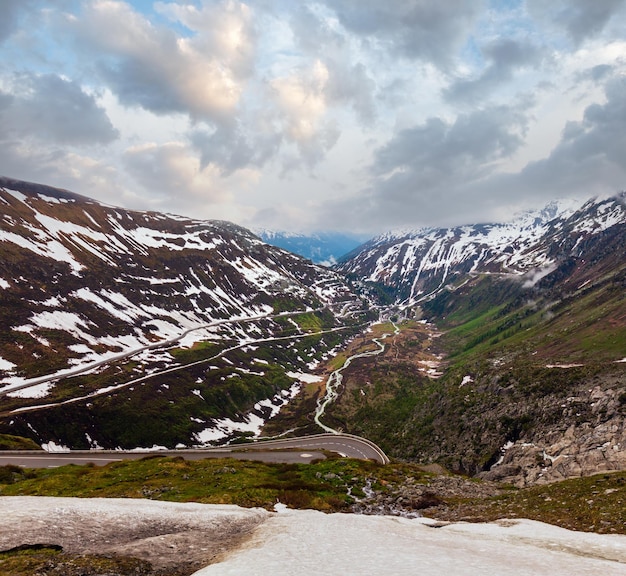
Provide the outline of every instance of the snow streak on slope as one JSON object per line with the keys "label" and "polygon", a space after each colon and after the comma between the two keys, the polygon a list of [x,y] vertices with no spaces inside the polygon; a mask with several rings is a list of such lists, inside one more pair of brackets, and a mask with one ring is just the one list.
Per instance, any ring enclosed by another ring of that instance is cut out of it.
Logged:
{"label": "snow streak on slope", "polygon": [[[68,357],[64,371],[184,336],[185,347],[208,337],[200,328],[224,321],[249,321],[275,314],[277,302],[291,310],[308,311],[355,299],[339,274],[314,265],[280,249],[268,246],[248,231],[227,222],[195,220],[163,214],[124,211],[66,192],[0,178],[0,219],[0,250],[4,262],[0,287],[0,294],[6,295],[4,334],[8,346],[0,364],[0,384],[20,385],[38,375],[36,370],[26,368],[49,355],[58,357],[58,340],[63,340],[63,355]],[[251,338],[260,328],[250,323],[241,326],[238,338]],[[261,332],[271,335],[271,325],[266,325]],[[32,189],[47,188],[38,193]]]}
{"label": "snow streak on slope", "polygon": [[626,223],[626,212],[622,197],[589,202],[581,207],[573,202],[552,203],[540,212],[528,212],[507,223],[495,224],[469,225],[446,229],[423,229],[387,233],[366,244],[361,252],[340,265],[337,269],[372,282],[382,283],[397,289],[404,304],[413,305],[444,287],[453,285],[456,280],[466,274],[505,274],[519,276],[526,274],[539,278],[555,270],[557,261],[570,254],[556,249],[573,244],[571,240],[580,242],[586,235],[599,233],[613,226]]}

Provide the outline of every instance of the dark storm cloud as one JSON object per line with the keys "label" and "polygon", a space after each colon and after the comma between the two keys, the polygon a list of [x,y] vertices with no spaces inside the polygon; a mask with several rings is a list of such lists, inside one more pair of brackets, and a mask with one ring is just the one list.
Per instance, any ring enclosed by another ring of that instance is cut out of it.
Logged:
{"label": "dark storm cloud", "polygon": [[477,78],[456,80],[448,89],[444,90],[444,96],[449,102],[458,103],[472,103],[484,99],[495,89],[509,82],[517,70],[529,67],[536,67],[542,60],[542,50],[531,44],[505,38],[491,42],[481,50],[485,58],[489,63],[482,73]]}
{"label": "dark storm cloud", "polygon": [[118,132],[112,125],[104,110],[98,105],[94,97],[84,92],[78,84],[51,74],[39,76],[23,74],[12,78],[12,92],[3,94],[4,105],[0,104],[0,116],[3,128],[3,137],[34,138],[59,144],[79,145],[111,142],[118,137]]}
{"label": "dark storm cloud", "polygon": [[468,29],[483,6],[483,1],[468,2],[463,0],[393,0],[325,0],[325,4],[334,11],[342,25],[348,30],[364,38],[390,48],[393,53],[409,58],[427,61],[441,67],[447,67],[455,55],[457,49],[465,40]]}

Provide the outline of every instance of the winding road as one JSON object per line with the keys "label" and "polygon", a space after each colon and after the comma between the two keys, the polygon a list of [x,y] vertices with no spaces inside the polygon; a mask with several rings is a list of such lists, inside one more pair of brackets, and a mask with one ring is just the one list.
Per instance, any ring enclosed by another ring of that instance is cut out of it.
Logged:
{"label": "winding road", "polygon": [[[318,312],[329,308],[328,304],[318,309],[281,312],[277,314],[269,314],[238,318],[219,319],[211,322],[186,329],[176,336],[107,357],[75,368],[65,369],[55,373],[29,379],[18,385],[0,387],[0,397],[27,388],[90,372],[98,368],[141,353],[148,350],[165,349],[172,346],[194,331],[202,330],[222,325],[248,323],[260,320],[294,316],[310,312]],[[295,336],[271,338],[259,340],[259,342],[301,337],[305,337],[312,334],[303,334]],[[223,350],[219,355],[243,346],[248,342]],[[166,372],[184,368],[184,365],[163,371]],[[331,331],[349,328],[348,326],[342,326]],[[143,379],[136,379],[131,383],[135,383]],[[147,377],[159,374],[156,372]]]}
{"label": "winding road", "polygon": [[[132,451],[108,451],[104,450],[55,452],[0,451],[0,465],[12,464],[29,467],[54,467],[72,463],[81,464],[91,463],[100,465],[125,459],[139,459],[151,454],[167,456],[182,456],[189,459],[228,457],[275,462],[307,462],[325,457],[322,451],[331,451],[345,457],[375,461],[382,464],[389,464],[389,459],[377,445],[366,439],[342,433],[320,422],[327,406],[337,398],[338,388],[342,381],[342,372],[355,359],[381,354],[386,349],[382,340],[391,335],[387,333],[379,338],[371,339],[378,345],[379,349],[351,355],[345,362],[342,367],[332,373],[327,381],[325,397],[318,402],[314,421],[327,433],[296,438],[262,441],[240,445],[186,450]],[[46,409],[55,406],[81,401],[135,384],[158,375],[185,369],[196,364],[208,362],[250,343],[246,341],[225,349],[212,357],[184,365],[172,367],[85,395],[60,402],[25,407],[9,412],[16,413]],[[179,336],[66,372],[37,378],[9,390],[1,390],[0,396],[20,389],[89,371],[98,366],[131,356],[147,349],[164,348],[181,339],[185,334],[207,326],[192,328]],[[256,343],[304,338],[312,334],[304,333],[296,335],[259,339]],[[319,332],[324,333],[344,330],[350,326],[343,326]],[[225,320],[216,322],[220,324],[235,321]],[[237,322],[254,320],[259,318],[248,318]],[[395,333],[400,330],[394,323]],[[292,315],[283,313],[275,316]],[[303,453],[294,452],[307,450]]]}
{"label": "winding road", "polygon": [[310,436],[250,443],[212,448],[150,451],[111,451],[105,450],[53,452],[25,451],[0,451],[0,466],[9,464],[33,468],[56,467],[71,464],[87,464],[104,465],[112,462],[130,459],[140,459],[150,455],[169,456],[181,456],[189,460],[197,460],[207,458],[231,458],[278,463],[308,463],[314,460],[325,458],[323,451],[330,451],[346,457],[364,460],[372,460],[381,464],[389,464],[389,459],[377,445],[367,439],[345,434],[320,434]]}

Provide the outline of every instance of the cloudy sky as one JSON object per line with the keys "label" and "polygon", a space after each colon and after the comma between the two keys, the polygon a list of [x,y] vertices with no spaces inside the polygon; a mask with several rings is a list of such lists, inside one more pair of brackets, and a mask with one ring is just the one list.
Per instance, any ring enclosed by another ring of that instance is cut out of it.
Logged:
{"label": "cloudy sky", "polygon": [[0,0],[0,174],[62,187],[126,208],[164,211],[203,218],[229,219],[243,225],[295,231],[343,230],[371,234],[389,229],[503,220],[515,212],[561,197],[589,197],[626,190],[626,0],[162,0]]}

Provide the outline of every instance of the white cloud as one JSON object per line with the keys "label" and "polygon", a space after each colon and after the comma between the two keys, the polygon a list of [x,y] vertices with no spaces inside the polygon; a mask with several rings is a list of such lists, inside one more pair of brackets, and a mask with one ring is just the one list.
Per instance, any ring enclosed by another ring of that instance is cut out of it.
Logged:
{"label": "white cloud", "polygon": [[329,78],[329,71],[324,63],[318,60],[308,69],[300,70],[287,77],[276,78],[271,82],[271,87],[275,94],[277,104],[282,113],[285,123],[285,136],[287,140],[295,143],[308,166],[314,166],[336,142],[339,134],[334,124],[327,119],[327,100],[325,92]]}
{"label": "white cloud", "polygon": [[547,202],[554,196],[624,188],[626,177],[618,155],[623,149],[619,81],[626,73],[626,45],[622,28],[626,18],[626,0],[587,2],[580,0],[537,1],[346,0],[289,2],[218,0],[94,0],[76,1],[7,0],[0,29],[0,174],[64,187],[122,205],[233,219],[248,224],[272,222],[295,229],[351,228],[374,233],[389,227],[450,223],[505,215],[514,204]]}
{"label": "white cloud", "polygon": [[[82,13],[66,16],[64,30],[75,38],[79,50],[86,50],[94,59],[94,67],[100,77],[117,95],[120,101],[128,105],[137,105],[158,113],[185,112],[196,118],[208,118],[217,122],[233,115],[242,93],[242,60],[240,46],[245,45],[244,38],[246,29],[243,23],[237,28],[235,15],[227,10],[222,21],[226,18],[226,29],[218,38],[202,35],[187,37],[177,35],[174,30],[153,24],[143,15],[124,2],[96,0],[84,3]],[[185,20],[189,20],[189,15],[173,8],[166,10]],[[201,12],[200,24],[207,16]]]}

